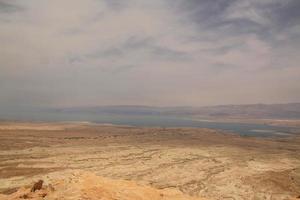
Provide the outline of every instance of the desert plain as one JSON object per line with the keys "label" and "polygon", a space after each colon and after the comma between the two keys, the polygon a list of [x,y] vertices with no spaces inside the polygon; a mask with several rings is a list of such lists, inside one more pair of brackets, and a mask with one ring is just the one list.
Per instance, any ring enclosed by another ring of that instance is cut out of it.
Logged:
{"label": "desert plain", "polygon": [[[226,133],[217,130],[196,128],[147,128],[86,123],[31,123],[1,122],[0,127],[0,199],[8,199],[31,198],[30,195],[16,196],[20,191],[24,190],[38,180],[43,180],[45,187],[58,181],[62,181],[55,190],[62,196],[48,195],[42,195],[35,199],[140,199],[144,196],[150,195],[150,199],[210,199],[214,200],[229,199],[237,200],[258,199],[279,200],[300,198],[300,138],[298,133],[288,137],[261,138],[249,137],[242,137],[236,134]],[[79,189],[86,195],[91,193],[92,196],[70,198],[76,194],[69,189],[77,184]],[[93,184],[101,186],[106,195],[115,194],[109,198],[99,197]],[[130,198],[125,187],[135,188],[136,196]],[[178,191],[183,197],[172,196],[168,198],[169,193],[164,191]],[[113,191],[107,192],[107,187],[111,186]],[[117,195],[125,192],[126,198]],[[153,193],[146,193],[153,190]]]}

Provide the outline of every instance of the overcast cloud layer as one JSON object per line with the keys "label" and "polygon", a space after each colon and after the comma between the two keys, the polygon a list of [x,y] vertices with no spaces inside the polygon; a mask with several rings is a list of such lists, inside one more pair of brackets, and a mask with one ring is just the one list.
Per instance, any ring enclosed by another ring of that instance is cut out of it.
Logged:
{"label": "overcast cloud layer", "polygon": [[299,102],[300,98],[300,0],[125,0],[0,0],[0,108],[21,108],[35,106],[79,106],[127,104],[171,106],[190,105],[195,106],[221,104],[272,103]]}

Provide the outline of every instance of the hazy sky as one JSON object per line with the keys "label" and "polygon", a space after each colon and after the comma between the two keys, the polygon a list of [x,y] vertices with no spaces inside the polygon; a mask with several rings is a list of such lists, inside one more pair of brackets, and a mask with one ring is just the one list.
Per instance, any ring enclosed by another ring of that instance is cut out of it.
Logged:
{"label": "hazy sky", "polygon": [[157,105],[165,106],[184,105],[191,105],[195,106],[221,104],[270,103],[300,102],[300,0],[0,0],[0,108],[23,108],[33,106],[80,106],[122,104]]}

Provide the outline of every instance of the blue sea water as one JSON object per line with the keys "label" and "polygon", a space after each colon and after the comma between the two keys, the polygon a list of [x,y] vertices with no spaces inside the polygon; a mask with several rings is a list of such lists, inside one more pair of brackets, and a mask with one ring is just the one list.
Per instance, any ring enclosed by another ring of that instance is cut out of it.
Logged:
{"label": "blue sea water", "polygon": [[[267,137],[271,137],[278,136],[283,137],[292,134],[290,128],[291,127],[283,127],[273,126],[262,124],[239,123],[227,122],[202,121],[180,117],[169,116],[153,115],[131,115],[109,114],[90,113],[80,114],[50,112],[46,113],[40,113],[37,112],[29,114],[23,115],[20,112],[17,118],[19,120],[23,120],[28,121],[28,119],[35,121],[87,121],[97,123],[106,123],[118,125],[126,125],[142,127],[190,127],[207,128],[221,130],[225,132],[235,133],[244,136]],[[17,119],[16,116],[11,116],[12,119]]]}

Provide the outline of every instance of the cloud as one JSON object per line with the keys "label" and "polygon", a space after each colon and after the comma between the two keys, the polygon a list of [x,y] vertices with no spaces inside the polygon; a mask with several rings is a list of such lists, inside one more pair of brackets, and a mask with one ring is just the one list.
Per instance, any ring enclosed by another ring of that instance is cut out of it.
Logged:
{"label": "cloud", "polygon": [[9,1],[0,1],[0,12],[5,13],[16,12],[21,10],[22,8],[19,6],[14,4]]}
{"label": "cloud", "polygon": [[25,1],[15,0],[0,0],[0,92],[0,107],[55,106],[64,106],[118,104],[181,105],[204,105],[234,103],[279,102],[300,101],[300,94],[293,92],[299,89],[299,57],[300,39],[299,11],[300,5],[298,0],[268,0],[264,1],[254,0],[158,0],[149,1],[129,0],[54,0],[50,1],[30,0]]}
{"label": "cloud", "polygon": [[107,57],[111,57],[115,59],[120,59],[120,57],[127,57],[127,58],[132,54],[138,54],[142,52],[148,56],[148,59],[165,60],[177,61],[189,59],[189,55],[186,52],[178,50],[173,49],[168,47],[160,46],[157,42],[155,38],[147,37],[149,38],[141,38],[134,36],[132,36],[127,39],[124,43],[120,44],[119,43],[116,47],[112,47],[107,49],[101,49],[86,56],[94,58],[102,57],[100,58]]}

